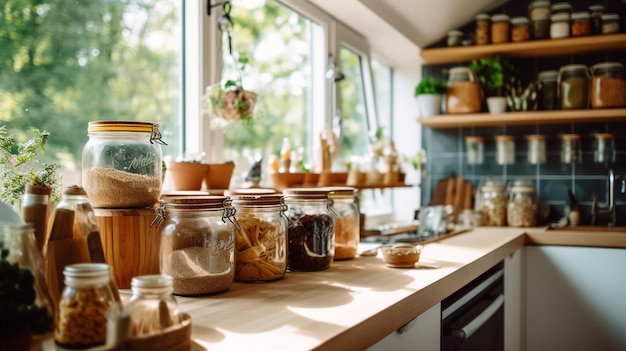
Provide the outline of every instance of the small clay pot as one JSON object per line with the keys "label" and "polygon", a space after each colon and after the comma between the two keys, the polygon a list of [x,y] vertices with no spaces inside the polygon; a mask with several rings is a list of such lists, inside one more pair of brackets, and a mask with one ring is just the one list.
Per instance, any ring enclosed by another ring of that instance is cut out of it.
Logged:
{"label": "small clay pot", "polygon": [[208,168],[204,178],[204,184],[207,189],[229,189],[230,183],[235,166],[234,162],[225,162],[227,163],[212,164],[208,164]]}
{"label": "small clay pot", "polygon": [[200,190],[207,171],[209,166],[208,164],[189,162],[170,162],[167,166],[167,170],[170,174],[173,188],[178,191],[185,190]]}

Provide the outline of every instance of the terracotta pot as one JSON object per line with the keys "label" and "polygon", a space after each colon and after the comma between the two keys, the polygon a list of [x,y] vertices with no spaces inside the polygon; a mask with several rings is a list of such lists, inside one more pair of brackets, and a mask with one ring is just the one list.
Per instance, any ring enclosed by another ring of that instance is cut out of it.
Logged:
{"label": "terracotta pot", "polygon": [[300,186],[302,186],[305,180],[306,173],[298,172],[300,173],[270,173],[270,180],[273,188],[280,192],[285,188]]}
{"label": "terracotta pot", "polygon": [[208,168],[208,164],[189,162],[170,162],[167,166],[167,170],[170,174],[174,190],[200,190]]}
{"label": "terracotta pot", "polygon": [[208,164],[208,168],[204,178],[204,184],[207,189],[229,189],[230,183],[235,166],[234,162],[225,162],[227,163],[212,164]]}
{"label": "terracotta pot", "polygon": [[303,184],[305,186],[315,186],[318,184],[320,176],[320,173],[314,173],[308,172],[310,173],[305,173]]}

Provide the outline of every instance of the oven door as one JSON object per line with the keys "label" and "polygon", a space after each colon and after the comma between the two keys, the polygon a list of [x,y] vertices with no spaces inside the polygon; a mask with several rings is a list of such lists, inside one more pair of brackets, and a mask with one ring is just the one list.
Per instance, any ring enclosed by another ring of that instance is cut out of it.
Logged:
{"label": "oven door", "polygon": [[451,351],[462,350],[500,351],[504,349],[504,305],[503,282],[503,269],[498,268],[489,272],[471,283],[465,288],[451,296],[442,303],[442,323],[441,350]]}

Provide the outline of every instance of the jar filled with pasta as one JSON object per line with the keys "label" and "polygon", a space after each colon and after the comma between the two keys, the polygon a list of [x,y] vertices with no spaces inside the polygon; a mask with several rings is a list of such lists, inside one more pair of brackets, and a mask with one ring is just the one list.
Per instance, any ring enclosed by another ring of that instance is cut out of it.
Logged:
{"label": "jar filled with pasta", "polygon": [[485,226],[506,226],[507,216],[507,200],[504,181],[497,179],[488,179],[490,180],[485,180],[480,188],[480,195],[482,208],[481,209],[482,216],[481,219],[481,224]]}
{"label": "jar filled with pasta", "polygon": [[352,187],[328,187],[329,196],[333,203],[333,207],[337,215],[334,222],[335,228],[335,260],[353,259],[356,255],[360,238],[360,213],[357,205],[356,196],[356,189]]}
{"label": "jar filled with pasta", "polygon": [[192,296],[221,293],[228,290],[234,282],[235,268],[235,227],[234,216],[236,211],[230,206],[230,199],[225,196],[184,196],[168,195],[162,197],[161,204],[156,210],[156,217],[152,224],[160,228],[161,233],[160,256],[160,274],[173,276],[173,293],[177,295]]}
{"label": "jar filled with pasta", "polygon": [[448,114],[478,113],[481,109],[482,99],[482,90],[475,74],[469,67],[455,67],[450,69],[445,100],[446,112]]}
{"label": "jar filled with pasta", "polygon": [[537,221],[537,205],[535,189],[534,185],[527,180],[515,181],[510,190],[507,212],[507,221],[509,226],[520,227],[532,227],[536,225]]}
{"label": "jar filled with pasta", "polygon": [[283,278],[287,269],[287,240],[288,222],[284,212],[286,208],[281,194],[275,194],[259,193],[252,190],[245,192],[230,193],[232,205],[236,210],[236,219],[238,224],[235,243],[235,259],[236,265],[235,280],[245,282],[266,282],[273,281]]}
{"label": "jar filled with pasta", "polygon": [[284,201],[287,206],[287,216],[289,220],[288,239],[288,270],[295,271],[319,271],[329,269],[334,259],[334,252],[335,230],[334,223],[336,215],[332,209],[332,202],[329,197],[328,190],[321,188],[287,188],[283,190]]}
{"label": "jar filled with pasta", "polygon": [[129,299],[127,307],[130,319],[130,337],[137,338],[160,334],[169,329],[175,327],[180,324],[181,317],[178,305],[173,295],[173,280],[171,276],[163,275],[144,275],[133,277],[131,283],[132,296]]}

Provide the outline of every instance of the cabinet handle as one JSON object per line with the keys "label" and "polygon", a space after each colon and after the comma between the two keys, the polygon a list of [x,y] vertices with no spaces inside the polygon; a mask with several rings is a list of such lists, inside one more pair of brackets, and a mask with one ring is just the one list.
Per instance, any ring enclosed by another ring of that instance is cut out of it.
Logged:
{"label": "cabinet handle", "polygon": [[475,318],[470,322],[461,328],[452,330],[451,334],[452,336],[461,340],[465,340],[470,337],[479,329],[483,326],[487,320],[491,318],[504,303],[504,295],[500,294],[496,299]]}

